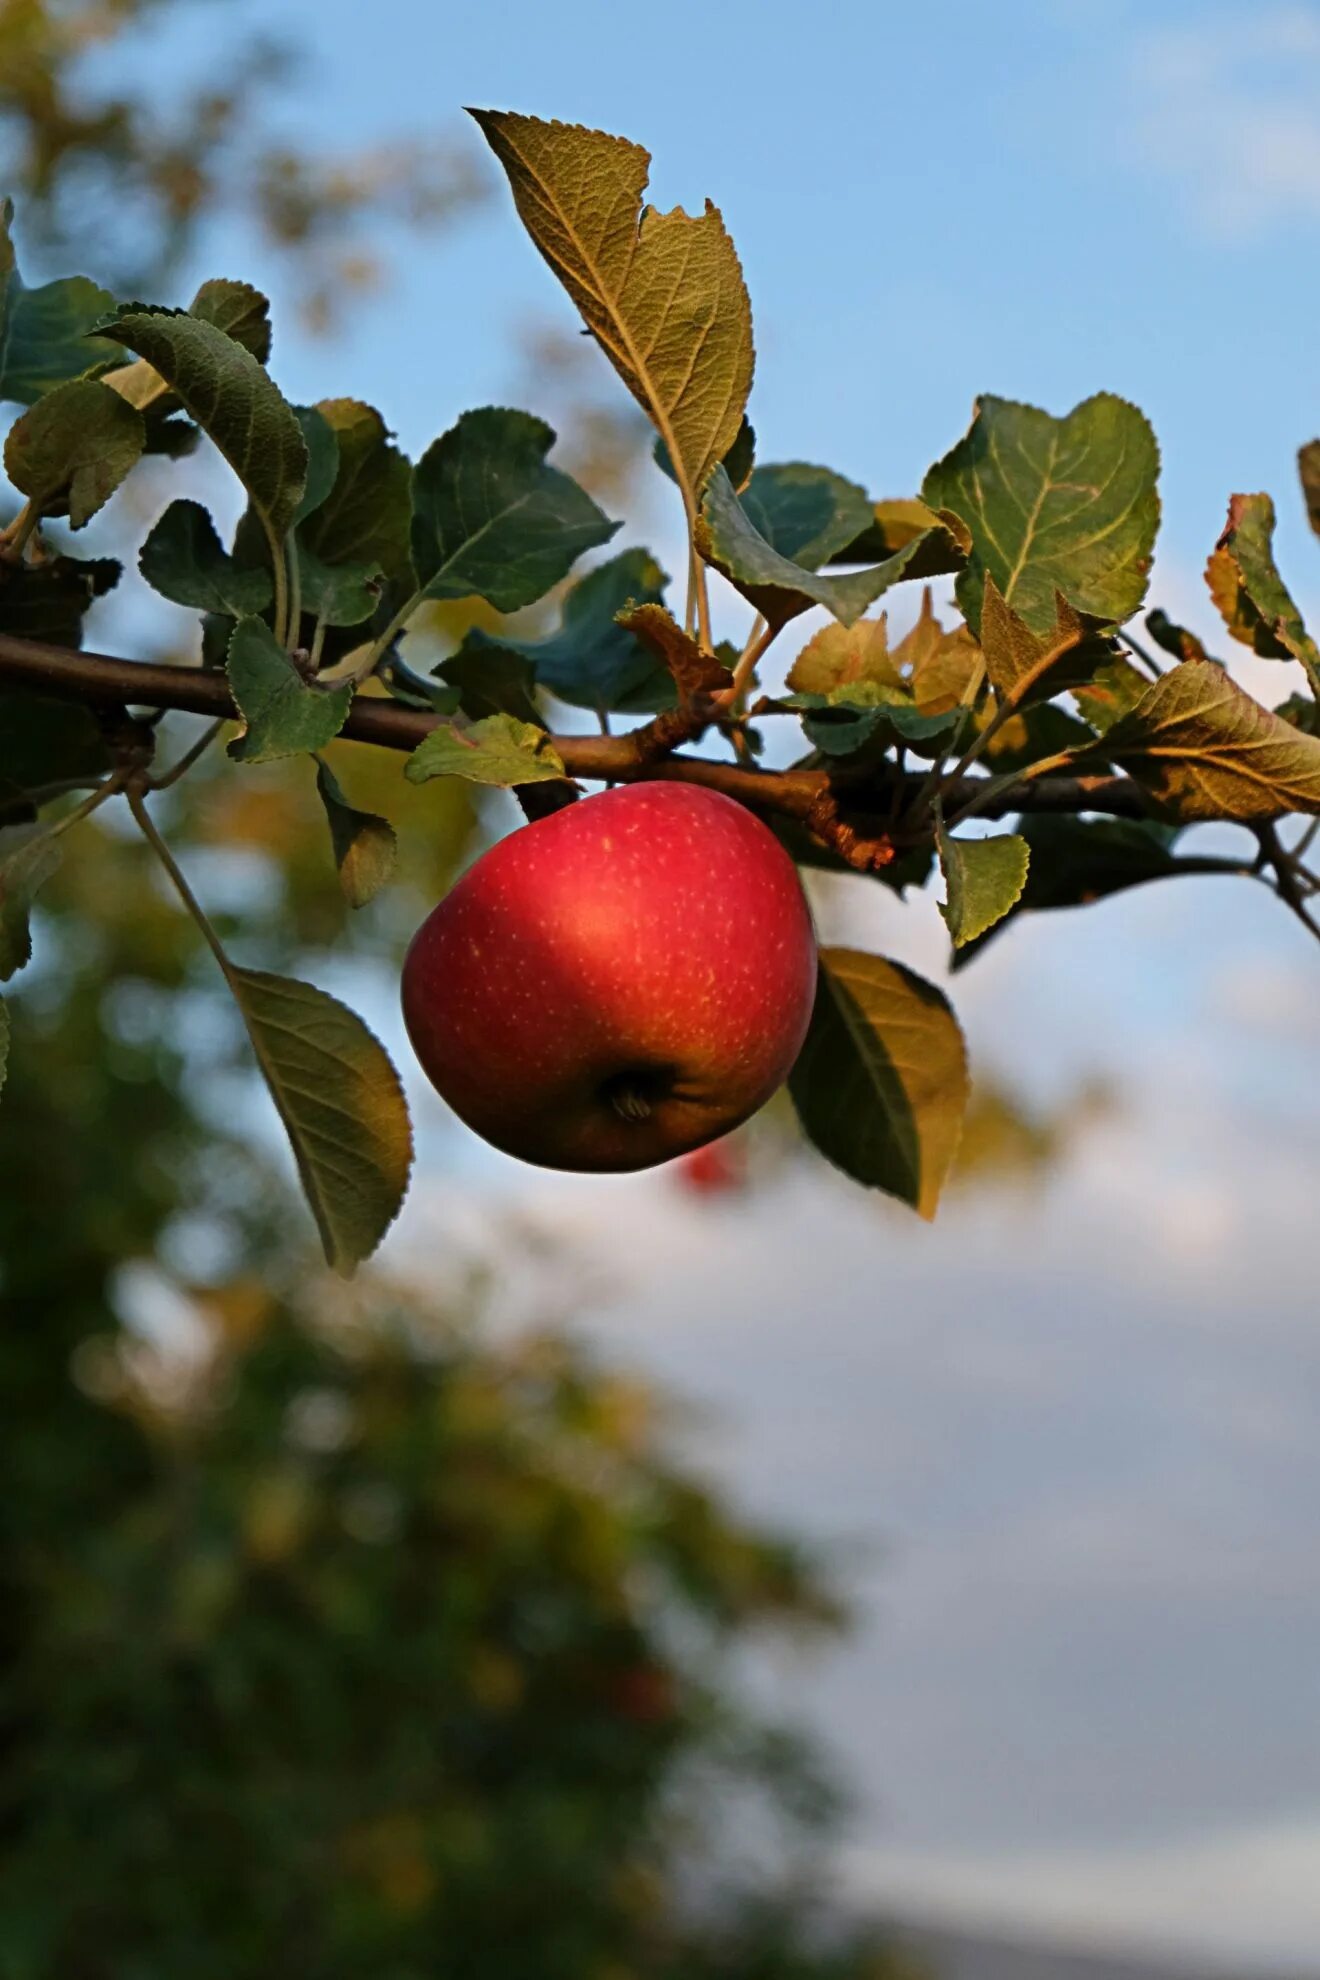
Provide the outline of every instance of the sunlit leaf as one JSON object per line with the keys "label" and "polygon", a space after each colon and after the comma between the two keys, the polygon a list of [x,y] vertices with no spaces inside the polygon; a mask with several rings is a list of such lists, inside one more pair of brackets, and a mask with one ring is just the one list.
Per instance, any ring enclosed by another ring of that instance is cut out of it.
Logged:
{"label": "sunlit leaf", "polygon": [[464,727],[445,723],[430,732],[408,758],[404,773],[411,782],[421,783],[435,777],[454,775],[475,783],[503,787],[547,781],[566,776],[565,766],[542,728],[500,712]]}
{"label": "sunlit leaf", "polygon": [[327,993],[294,979],[232,966],[227,974],[260,1066],[291,1143],[303,1188],[317,1224],[329,1264],[346,1275],[373,1251],[396,1216],[406,1191],[412,1156],[411,1130],[402,1087],[388,1056],[360,1018]]}
{"label": "sunlit leaf", "polygon": [[710,202],[699,218],[676,209],[666,214],[642,204],[651,158],[641,146],[598,131],[509,113],[472,112],[508,175],[519,213],[536,246],[569,292],[589,328],[665,441],[690,517],[694,517],[704,485],[739,435],[752,379],[753,349],[750,307],[738,259],[719,212]]}
{"label": "sunlit leaf", "polygon": [[1150,424],[1139,410],[1117,396],[1101,392],[1060,419],[1034,407],[986,395],[978,400],[969,433],[927,473],[921,494],[932,507],[952,510],[971,530],[973,550],[957,586],[958,599],[971,626],[979,632],[985,579],[992,576],[1004,600],[1033,632],[1047,636],[1056,619],[1055,596],[1060,592],[1077,611],[1104,622],[1122,623],[1136,612],[1145,594],[1159,518],[1157,445]]}
{"label": "sunlit leaf", "polygon": [[1320,813],[1320,742],[1259,705],[1213,662],[1187,662],[1170,669],[1109,731],[1104,745],[1108,757],[1142,783],[1157,803],[1180,821],[1220,818],[1247,822],[1277,818],[1292,812]]}
{"label": "sunlit leaf", "polygon": [[1320,692],[1320,651],[1307,631],[1299,611],[1277,571],[1272,544],[1276,513],[1271,498],[1264,493],[1231,497],[1225,528],[1207,565],[1206,578],[1212,596],[1231,635],[1263,657],[1298,660],[1307,672],[1313,691]]}
{"label": "sunlit leaf", "polygon": [[975,940],[1012,910],[1023,894],[1031,855],[1026,839],[1013,833],[973,839],[959,839],[941,831],[936,841],[946,886],[946,901],[939,907],[956,949]]}
{"label": "sunlit leaf", "polygon": [[657,657],[673,680],[680,696],[685,702],[698,695],[715,693],[729,686],[730,671],[719,659],[704,652],[696,641],[680,627],[662,604],[650,602],[630,606],[619,615],[619,624]]}
{"label": "sunlit leaf", "polygon": [[901,965],[850,949],[822,949],[817,997],[807,1041],[788,1083],[804,1131],[819,1151],[854,1180],[900,1198],[928,1219],[933,1216],[958,1144],[968,1096],[968,1075],[962,1034],[948,1002],[938,990]]}
{"label": "sunlit leaf", "polygon": [[1035,699],[1046,699],[1064,689],[1082,686],[1114,658],[1114,647],[1077,613],[1061,594],[1055,595],[1053,624],[1039,637],[1004,599],[992,574],[985,577],[980,632],[987,673],[999,699],[1021,706]]}

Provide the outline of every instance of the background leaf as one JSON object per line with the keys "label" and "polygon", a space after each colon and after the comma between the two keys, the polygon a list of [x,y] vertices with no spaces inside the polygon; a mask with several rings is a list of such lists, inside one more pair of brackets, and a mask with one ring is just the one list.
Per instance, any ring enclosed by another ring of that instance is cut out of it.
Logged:
{"label": "background leaf", "polygon": [[[336,445],[336,471],[330,491],[299,523],[299,540],[326,565],[365,561],[378,563],[402,596],[411,592],[414,584],[410,553],[411,469],[407,460],[392,442],[381,415],[372,407],[351,399],[323,400],[313,409],[333,433]],[[311,456],[318,451],[314,441],[309,450],[308,492],[315,490]]]}
{"label": "background leaf", "polygon": [[393,876],[398,850],[396,835],[388,821],[378,815],[356,809],[348,801],[327,762],[317,758],[317,788],[326,812],[342,890],[350,906],[356,909],[365,906]]}
{"label": "background leaf", "polygon": [[223,548],[208,511],[192,500],[176,500],[165,510],[144,542],[138,562],[143,577],[162,595],[185,607],[240,618],[261,612],[271,601],[272,587],[269,571],[259,566],[240,568]]}
{"label": "background leaf", "polygon": [[518,212],[531,238],[568,291],[592,333],[664,439],[690,518],[695,518],[702,489],[738,437],[751,385],[754,358],[750,306],[735,249],[718,210],[709,203],[700,217],[642,206],[651,158],[641,146],[595,130],[508,113],[472,112],[508,175]]}
{"label": "background leaf", "polygon": [[822,948],[817,997],[807,1041],[789,1080],[789,1089],[803,1127],[817,1149],[854,1180],[900,1198],[928,1219],[933,1216],[958,1144],[969,1091],[964,1039],[943,994],[901,965],[851,949]]}
{"label": "background leaf", "polygon": [[1060,420],[1032,406],[986,395],[978,400],[970,430],[926,475],[921,494],[931,507],[951,509],[971,530],[973,550],[956,592],[972,629],[979,630],[985,578],[992,575],[1004,599],[1034,632],[1046,634],[1055,621],[1055,593],[1060,591],[1077,610],[1103,621],[1120,623],[1133,616],[1145,594],[1159,517],[1157,445],[1149,423],[1138,409],[1110,393],[1089,397]]}
{"label": "background leaf", "polygon": [[332,688],[306,683],[263,620],[248,616],[237,623],[230,640],[226,672],[245,725],[244,732],[229,742],[228,753],[235,760],[258,764],[291,755],[321,750],[341,730],[351,704],[353,689],[348,681]]}
{"label": "background leaf", "polygon": [[25,792],[65,784],[91,784],[111,768],[112,755],[92,711],[80,705],[17,690],[0,693],[0,794],[6,786]]}
{"label": "background leaf", "polygon": [[21,636],[77,647],[81,639],[83,618],[94,599],[106,594],[117,583],[122,568],[115,559],[101,558],[86,560],[57,556],[42,564],[0,565],[0,628]]}
{"label": "background leaf", "polygon": [[230,966],[229,980],[260,1066],[291,1143],[303,1188],[317,1224],[328,1262],[346,1276],[373,1251],[396,1216],[406,1191],[412,1158],[411,1126],[400,1080],[386,1053],[361,1019],[334,998],[296,979]]}
{"label": "background leaf", "polygon": [[408,758],[404,771],[410,782],[421,783],[435,777],[453,775],[481,784],[508,787],[566,777],[565,767],[543,729],[500,712],[463,728],[444,723],[429,733]]}
{"label": "background leaf", "polygon": [[1008,834],[961,840],[941,831],[937,840],[940,861],[945,880],[947,899],[939,907],[956,949],[977,939],[1009,913],[1022,896],[1028,873],[1030,854],[1027,841],[1022,836]]}
{"label": "background leaf", "polygon": [[31,837],[0,833],[0,981],[6,981],[29,963],[33,949],[28,915],[35,895],[59,867],[61,857],[58,845],[44,834]]}
{"label": "background leaf", "polygon": [[10,1023],[8,1009],[3,999],[0,997],[0,1094],[2,1094],[7,1073],[10,1037]]}
{"label": "background leaf", "polygon": [[1172,668],[1109,731],[1104,743],[1108,757],[1140,781],[1158,803],[1182,821],[1219,818],[1246,822],[1278,818],[1294,811],[1320,814],[1320,742],[1259,705],[1212,662],[1186,662]]}
{"label": "background leaf", "polygon": [[871,505],[863,489],[827,469],[802,463],[757,466],[739,497],[747,516],[764,539],[783,556],[814,571],[858,537],[874,519]]}
{"label": "background leaf", "polygon": [[4,453],[5,470],[11,482],[45,514],[68,515],[72,529],[81,528],[95,515],[140,458],[146,441],[141,414],[106,386],[91,379],[77,379],[54,387],[16,421],[7,436]]}

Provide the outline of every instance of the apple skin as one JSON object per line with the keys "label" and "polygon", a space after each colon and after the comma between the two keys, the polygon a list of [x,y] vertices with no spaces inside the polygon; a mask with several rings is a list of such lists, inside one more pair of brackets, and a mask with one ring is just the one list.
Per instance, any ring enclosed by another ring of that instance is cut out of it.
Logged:
{"label": "apple skin", "polygon": [[815,939],[795,867],[768,828],[724,795],[686,784],[650,782],[590,796],[522,828],[490,848],[440,902],[414,936],[401,973],[404,1017],[417,1059],[440,1094],[471,1129],[501,1150],[540,1166],[592,1172],[636,1170],[671,1159],[724,1135],[754,1113],[785,1079],[803,1044],[817,984]]}

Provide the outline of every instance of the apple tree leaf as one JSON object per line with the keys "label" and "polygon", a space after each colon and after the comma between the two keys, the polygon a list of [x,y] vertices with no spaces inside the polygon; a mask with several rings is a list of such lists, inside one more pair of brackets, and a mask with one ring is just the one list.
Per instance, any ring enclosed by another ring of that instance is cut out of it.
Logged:
{"label": "apple tree leaf", "polygon": [[781,554],[760,533],[744,508],[723,468],[717,466],[709,480],[695,536],[702,556],[731,581],[772,626],[779,627],[813,605],[822,605],[846,626],[852,624],[893,584],[911,574],[910,568],[926,540],[918,535],[880,566],[838,576],[817,573]]}
{"label": "apple tree leaf", "polygon": [[829,1161],[856,1181],[899,1198],[931,1219],[958,1146],[969,1090],[964,1040],[954,1014],[941,992],[901,965],[848,948],[821,949],[817,996],[807,1041],[789,1080],[790,1094],[807,1137]]}
{"label": "apple tree leaf", "polygon": [[4,461],[8,479],[46,515],[67,515],[73,529],[82,528],[101,508],[139,459],[146,443],[142,416],[117,394],[93,379],[76,379],[54,386],[14,423],[5,442]]}
{"label": "apple tree leaf", "polygon": [[987,573],[984,583],[980,632],[987,673],[1000,701],[1020,706],[1087,683],[1114,658],[1114,647],[1058,593],[1054,600],[1054,621],[1049,630],[1038,635],[1004,599],[992,574]]}
{"label": "apple tree leaf", "polygon": [[281,546],[302,498],[307,479],[308,451],[297,417],[261,364],[246,348],[214,324],[185,312],[132,306],[121,310],[104,322],[99,333],[125,345],[151,364],[177,395],[192,418],[208,434],[244,486],[274,548]]}
{"label": "apple tree leaf", "polygon": [[112,755],[101,729],[88,707],[20,690],[0,692],[0,786],[23,792],[93,783],[112,767]]}
{"label": "apple tree leaf", "polygon": [[325,564],[300,541],[295,548],[298,559],[302,612],[310,617],[322,619],[328,627],[349,627],[358,625],[371,617],[386,581],[379,563],[358,561],[334,565]]}
{"label": "apple tree leaf", "polygon": [[472,112],[508,175],[518,212],[532,239],[568,292],[590,330],[664,440],[690,519],[695,519],[703,487],[738,438],[749,394],[754,360],[750,306],[738,258],[719,211],[708,202],[703,214],[693,218],[677,208],[665,214],[642,204],[651,158],[640,145],[597,131],[505,112]]}
{"label": "apple tree leaf", "polygon": [[[209,323],[243,346],[264,366],[270,356],[271,334],[268,298],[249,284],[224,279],[204,281],[185,313]],[[162,374],[142,357],[102,373],[104,383],[144,413],[150,411],[158,418],[178,405],[179,398]]]}
{"label": "apple tree leaf", "polygon": [[392,878],[397,859],[397,838],[390,823],[378,815],[356,809],[350,804],[330,767],[323,759],[317,758],[317,789],[327,815],[334,855],[344,896],[353,909],[364,907]]}
{"label": "apple tree leaf", "polygon": [[1140,782],[1160,808],[1178,820],[1222,819],[1246,822],[1275,819],[1293,812],[1320,813],[1320,740],[1303,733],[1247,695],[1222,668],[1211,662],[1185,662],[1169,670],[1108,730],[1104,745],[1106,756]]}
{"label": "apple tree leaf", "polygon": [[35,894],[60,866],[60,847],[44,833],[31,837],[0,834],[0,981],[6,981],[30,962],[32,946],[29,916]]}
{"label": "apple tree leaf", "polygon": [[2,1094],[7,1074],[10,1038],[10,1023],[8,1009],[3,999],[0,999],[0,1092]]}
{"label": "apple tree leaf", "polygon": [[1212,658],[1197,635],[1171,620],[1161,608],[1155,608],[1145,614],[1145,624],[1152,638],[1160,648],[1178,660],[1203,660]]}
{"label": "apple tree leaf", "polygon": [[672,615],[661,603],[650,602],[630,605],[618,615],[620,627],[633,635],[654,654],[672,678],[682,700],[686,702],[698,695],[715,693],[729,685],[730,672],[720,659],[704,652],[696,640],[677,624]]}
{"label": "apple tree leaf", "polygon": [[979,632],[986,579],[992,577],[1003,599],[1033,633],[1048,635],[1056,619],[1055,593],[1062,593],[1077,611],[1105,623],[1122,623],[1136,612],[1145,594],[1159,519],[1157,441],[1141,411],[1114,394],[1102,393],[1083,401],[1062,419],[1031,406],[991,396],[978,398],[970,431],[926,475],[921,494],[929,506],[952,510],[972,532],[972,552],[957,586],[957,596],[971,627]]}
{"label": "apple tree leaf", "polygon": [[158,593],[178,604],[205,612],[226,614],[236,619],[260,613],[271,602],[272,586],[268,569],[257,566],[239,568],[223,547],[207,509],[195,501],[182,499],[172,502],[151,530],[139,554],[141,573]]}
{"label": "apple tree leaf", "polygon": [[339,445],[336,431],[322,410],[315,406],[295,406],[293,410],[298,421],[307,450],[307,476],[303,494],[294,517],[295,523],[300,523],[323,504],[334,489],[339,469]]}
{"label": "apple tree leaf", "polygon": [[114,305],[113,295],[85,277],[67,277],[30,289],[19,275],[10,230],[13,214],[12,201],[0,201],[0,400],[30,405],[55,386],[76,377],[107,357],[104,343],[92,335],[93,329]]}
{"label": "apple tree leaf", "polygon": [[83,618],[95,598],[105,595],[117,583],[122,567],[115,559],[101,558],[86,560],[59,555],[39,564],[0,565],[0,629],[24,637],[75,647],[80,643]]}
{"label": "apple tree leaf", "polygon": [[758,465],[739,494],[744,511],[761,536],[777,553],[810,570],[817,570],[868,526],[872,517],[872,507],[863,489],[828,469],[803,463]]}
{"label": "apple tree leaf", "polygon": [[1092,729],[1103,735],[1143,699],[1151,683],[1125,656],[1116,655],[1095,670],[1088,682],[1078,684],[1071,690],[1078,709]]}
{"label": "apple tree leaf", "polygon": [[483,597],[499,611],[511,613],[534,602],[561,580],[582,553],[607,541],[617,529],[573,479],[545,462],[556,435],[546,423],[526,413],[496,407],[467,412],[424,453],[413,474],[412,554],[422,597],[436,599]]}
{"label": "apple tree leaf", "polygon": [[430,732],[410,755],[404,769],[409,781],[420,784],[438,776],[454,775],[476,783],[504,788],[566,777],[566,768],[543,728],[500,712],[464,727],[446,722]]}
{"label": "apple tree leaf", "polygon": [[1014,833],[973,839],[957,839],[941,830],[936,840],[946,887],[946,901],[939,906],[955,948],[960,948],[979,937],[1012,910],[1023,894],[1030,861],[1028,841]]}
{"label": "apple tree leaf", "polygon": [[836,623],[823,626],[799,652],[787,677],[788,688],[797,692],[827,695],[836,690],[868,681],[898,690],[904,685],[904,676],[889,650],[887,620],[883,614],[873,619],[860,619],[848,627]]}
{"label": "apple tree leaf", "polygon": [[472,644],[472,634],[458,653],[438,665],[432,672],[457,696],[446,705],[437,698],[436,691],[425,682],[427,704],[442,712],[461,712],[474,721],[496,713],[508,714],[523,722],[545,727],[535,700],[535,675],[530,661],[513,647],[492,643]]}
{"label": "apple tree leaf", "polygon": [[250,615],[238,621],[230,639],[226,669],[231,690],[243,718],[244,730],[227,745],[232,759],[255,764],[322,749],[342,728],[352,700],[353,686],[347,681],[332,687],[305,681],[263,620]]}
{"label": "apple tree leaf", "polygon": [[1231,497],[1226,524],[1206,568],[1207,585],[1230,634],[1263,657],[1300,661],[1315,693],[1320,693],[1320,653],[1276,567],[1272,544],[1276,513],[1271,498],[1264,493]]}
{"label": "apple tree leaf", "polygon": [[[375,561],[402,595],[414,589],[410,550],[411,470],[407,460],[394,444],[378,411],[354,399],[321,400],[314,409],[333,434],[336,447],[336,470],[330,489],[314,507],[306,503],[298,532],[300,542],[326,565]],[[319,484],[318,443],[303,424],[309,447],[309,493]]]}
{"label": "apple tree leaf", "polygon": [[[519,654],[532,664],[537,684],[568,705],[612,712],[653,712],[674,704],[673,678],[635,634],[620,624],[618,615],[632,604],[661,604],[668,579],[658,563],[644,549],[629,549],[583,575],[565,595],[559,629],[542,639],[527,640],[475,630],[466,635],[462,655],[502,652]],[[447,668],[440,669],[444,678],[455,678]]]}
{"label": "apple tree leaf", "polygon": [[388,1056],[363,1021],[335,998],[299,980],[230,965],[227,975],[264,1078],[288,1134],[303,1187],[330,1265],[346,1276],[373,1251],[396,1216],[406,1191],[412,1158],[411,1126],[400,1080]]}
{"label": "apple tree leaf", "polygon": [[960,571],[971,547],[971,535],[963,521],[950,510],[939,512],[917,498],[884,499],[871,504],[866,527],[853,539],[823,561],[831,565],[880,563],[921,536],[925,541],[918,561],[922,568],[912,570],[912,576],[929,577]]}

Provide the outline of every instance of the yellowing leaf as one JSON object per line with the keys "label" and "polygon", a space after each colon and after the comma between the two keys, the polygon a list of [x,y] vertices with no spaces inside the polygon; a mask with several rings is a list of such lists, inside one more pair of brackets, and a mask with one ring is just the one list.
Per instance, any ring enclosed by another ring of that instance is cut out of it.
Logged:
{"label": "yellowing leaf", "polygon": [[969,1090],[964,1043],[955,1016],[941,992],[899,964],[850,949],[822,949],[816,1002],[807,1041],[789,1080],[789,1091],[805,1131],[816,1148],[852,1179],[900,1198],[931,1219],[958,1146]]}
{"label": "yellowing leaf", "polygon": [[1147,690],[1141,700],[1109,729],[1104,745],[1105,755],[1143,784],[1167,811],[1180,820],[1225,819],[1247,822],[1280,818],[1294,811],[1320,815],[1320,742],[1258,704],[1213,662],[1186,662],[1174,667]]}
{"label": "yellowing leaf", "polygon": [[1298,660],[1304,668],[1315,692],[1320,692],[1320,653],[1278,571],[1272,545],[1276,514],[1271,497],[1262,493],[1231,497],[1226,524],[1207,565],[1206,576],[1211,594],[1231,635],[1263,657]]}
{"label": "yellowing leaf", "polygon": [[433,729],[410,755],[404,773],[410,782],[421,783],[438,776],[456,775],[472,782],[504,788],[565,777],[565,765],[543,729],[500,712],[464,727],[447,723]]}
{"label": "yellowing leaf", "polygon": [[752,379],[754,357],[750,307],[737,255],[718,210],[709,203],[700,217],[641,205],[651,160],[641,145],[594,130],[510,113],[473,111],[484,135],[507,172],[522,222],[629,389],[644,407],[664,441],[690,518],[695,518],[702,489],[739,434]]}
{"label": "yellowing leaf", "polygon": [[304,1191],[319,1229],[328,1263],[346,1275],[373,1251],[397,1213],[407,1188],[412,1153],[411,1128],[401,1084],[388,1056],[360,1018],[328,994],[298,980],[230,965],[226,973],[265,1079],[288,1134]]}

